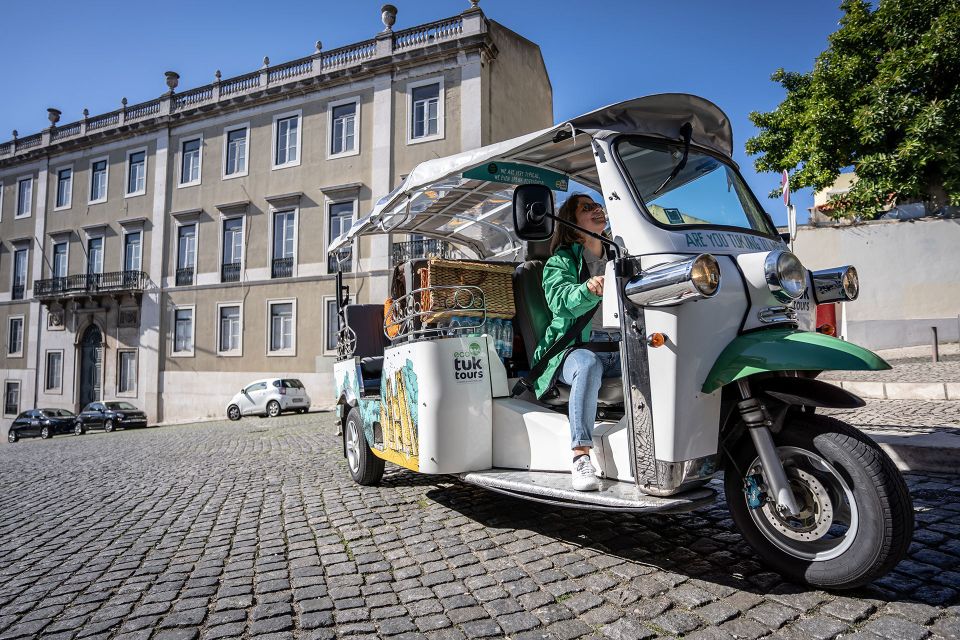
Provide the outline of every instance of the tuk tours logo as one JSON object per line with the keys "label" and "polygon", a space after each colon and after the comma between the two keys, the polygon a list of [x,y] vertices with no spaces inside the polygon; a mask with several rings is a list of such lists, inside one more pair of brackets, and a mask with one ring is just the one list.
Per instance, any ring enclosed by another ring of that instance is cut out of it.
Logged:
{"label": "tuk tours logo", "polygon": [[471,342],[467,350],[453,352],[454,373],[455,381],[459,383],[477,381],[484,379],[483,361],[481,357],[483,350],[481,346],[478,342]]}

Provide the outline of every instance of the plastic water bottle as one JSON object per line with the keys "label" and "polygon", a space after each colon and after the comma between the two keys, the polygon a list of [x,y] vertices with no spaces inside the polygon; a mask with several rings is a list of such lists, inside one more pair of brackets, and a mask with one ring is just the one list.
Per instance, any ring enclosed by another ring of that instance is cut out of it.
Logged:
{"label": "plastic water bottle", "polygon": [[461,325],[461,321],[459,316],[452,316],[447,326],[447,335],[455,337],[459,334],[458,330]]}
{"label": "plastic water bottle", "polygon": [[514,333],[511,320],[502,320],[503,328],[502,332],[504,347],[502,357],[506,359],[512,357]]}
{"label": "plastic water bottle", "polygon": [[491,334],[494,339],[496,353],[502,357],[503,347],[504,349],[503,336],[503,326],[500,319],[493,319],[493,330]]}

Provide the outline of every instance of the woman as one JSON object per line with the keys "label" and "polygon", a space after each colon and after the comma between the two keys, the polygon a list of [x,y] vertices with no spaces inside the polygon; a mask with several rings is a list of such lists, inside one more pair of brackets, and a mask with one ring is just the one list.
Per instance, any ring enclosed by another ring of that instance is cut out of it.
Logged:
{"label": "woman", "polygon": [[[603,328],[600,304],[603,292],[606,255],[602,242],[565,225],[557,224],[551,243],[551,256],[544,265],[543,284],[545,296],[553,317],[544,337],[540,341],[534,353],[534,363],[585,314],[592,314],[591,322],[586,325],[577,341],[585,343],[620,342],[619,331],[608,332]],[[568,411],[571,434],[573,488],[582,491],[598,490],[600,485],[590,458],[599,391],[602,377],[620,377],[620,353],[578,347],[555,355],[535,383],[536,396],[540,397],[551,387],[556,379],[570,386]],[[558,211],[558,217],[596,234],[603,233],[607,222],[603,208],[586,194],[572,194]]]}

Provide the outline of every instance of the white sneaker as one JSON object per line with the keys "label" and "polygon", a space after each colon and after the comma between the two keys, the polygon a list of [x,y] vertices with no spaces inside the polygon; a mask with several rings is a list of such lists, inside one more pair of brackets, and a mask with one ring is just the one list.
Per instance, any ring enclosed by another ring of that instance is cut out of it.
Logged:
{"label": "white sneaker", "polygon": [[596,475],[596,470],[590,460],[589,456],[579,456],[573,463],[571,471],[572,475],[572,485],[575,490],[580,491],[597,491],[600,487],[600,482]]}

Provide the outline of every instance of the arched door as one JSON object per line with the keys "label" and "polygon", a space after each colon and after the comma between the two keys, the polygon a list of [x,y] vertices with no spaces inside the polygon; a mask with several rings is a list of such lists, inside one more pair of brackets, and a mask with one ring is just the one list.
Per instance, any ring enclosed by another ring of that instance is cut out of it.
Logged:
{"label": "arched door", "polygon": [[101,388],[103,353],[103,343],[101,331],[95,324],[91,324],[85,331],[82,337],[80,345],[80,381],[79,398],[80,410],[90,402],[101,400]]}

